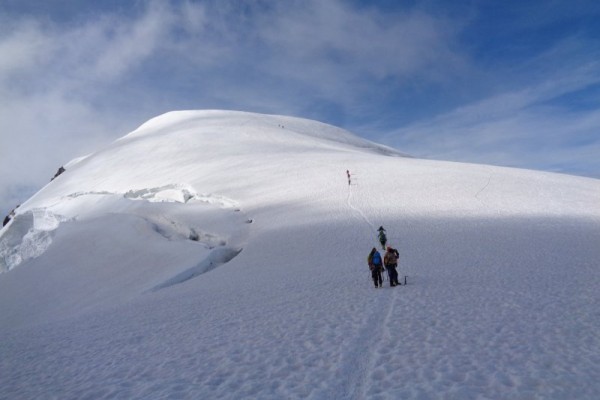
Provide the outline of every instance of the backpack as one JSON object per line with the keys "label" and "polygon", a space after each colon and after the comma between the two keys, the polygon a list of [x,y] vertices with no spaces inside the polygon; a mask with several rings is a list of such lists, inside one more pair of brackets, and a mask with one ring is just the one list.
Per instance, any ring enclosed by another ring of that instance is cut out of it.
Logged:
{"label": "backpack", "polygon": [[381,256],[379,252],[375,252],[372,257],[372,262],[375,266],[383,264],[382,263]]}
{"label": "backpack", "polygon": [[396,249],[392,249],[387,253],[386,254],[386,263],[392,265],[397,265],[398,260],[399,258],[399,254],[397,250]]}

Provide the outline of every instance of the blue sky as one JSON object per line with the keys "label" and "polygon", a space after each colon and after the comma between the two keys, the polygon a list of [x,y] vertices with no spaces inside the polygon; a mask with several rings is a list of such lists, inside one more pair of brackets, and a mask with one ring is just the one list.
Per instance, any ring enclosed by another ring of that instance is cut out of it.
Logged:
{"label": "blue sky", "polygon": [[168,111],[183,109],[230,109],[299,116],[331,123],[418,157],[546,170],[600,178],[600,23],[600,1],[349,1],[333,0],[277,1],[144,1],[0,0],[0,211],[10,209],[47,183],[58,167],[73,158],[97,150],[155,116]]}

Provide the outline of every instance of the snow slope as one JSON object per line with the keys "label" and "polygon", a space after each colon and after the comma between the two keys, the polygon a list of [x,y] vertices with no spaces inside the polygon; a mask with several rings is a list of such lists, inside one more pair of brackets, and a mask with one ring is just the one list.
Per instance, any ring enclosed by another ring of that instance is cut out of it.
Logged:
{"label": "snow slope", "polygon": [[[115,399],[215,399],[597,399],[600,395],[600,298],[600,180],[524,170],[415,159],[322,123],[295,118],[223,111],[188,111],[162,114],[106,148],[68,164],[66,171],[19,208],[17,217],[0,232],[0,348],[0,399]],[[373,289],[365,258],[376,242],[376,227],[386,227],[390,244],[400,249],[400,275],[407,275],[408,286]],[[352,173],[352,185],[347,184],[346,169]]]}

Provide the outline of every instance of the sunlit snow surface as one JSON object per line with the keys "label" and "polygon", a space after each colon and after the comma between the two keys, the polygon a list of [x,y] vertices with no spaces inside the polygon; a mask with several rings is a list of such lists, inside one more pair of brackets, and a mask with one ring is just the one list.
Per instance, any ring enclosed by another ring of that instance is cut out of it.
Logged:
{"label": "sunlit snow surface", "polygon": [[[221,111],[188,111],[161,115],[104,149],[69,163],[65,172],[19,208],[17,217],[0,232],[0,347],[0,399],[146,399],[162,398],[181,399],[600,399],[600,180],[514,169],[414,159],[331,126],[296,118]],[[390,243],[400,251],[400,276],[407,276],[408,286],[374,289],[365,261],[376,241],[376,228],[385,226]]]}

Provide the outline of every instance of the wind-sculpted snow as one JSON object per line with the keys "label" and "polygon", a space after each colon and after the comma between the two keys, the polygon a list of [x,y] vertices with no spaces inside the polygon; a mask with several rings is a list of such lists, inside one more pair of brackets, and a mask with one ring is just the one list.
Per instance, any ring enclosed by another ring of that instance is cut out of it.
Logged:
{"label": "wind-sculpted snow", "polygon": [[[123,399],[595,399],[600,398],[600,297],[600,184],[598,180],[531,171],[408,158],[331,126],[294,118],[221,111],[187,111],[160,116],[102,150],[68,165],[67,171],[19,208],[17,217],[0,233],[2,246],[21,247],[30,231],[46,236],[28,241],[46,245],[44,251],[16,252],[22,263],[0,276],[0,398]],[[365,260],[369,251],[377,245],[377,227],[385,227],[389,244],[400,251],[399,272],[409,284],[375,289]]]}

